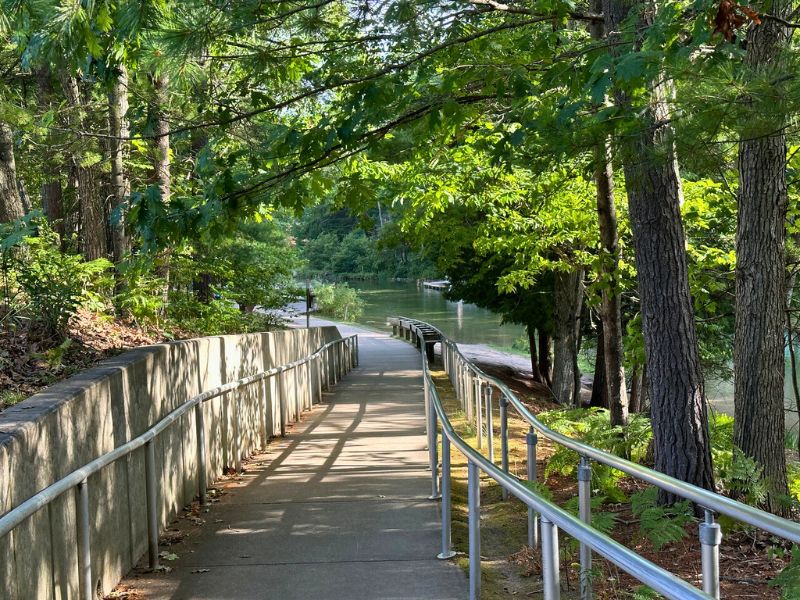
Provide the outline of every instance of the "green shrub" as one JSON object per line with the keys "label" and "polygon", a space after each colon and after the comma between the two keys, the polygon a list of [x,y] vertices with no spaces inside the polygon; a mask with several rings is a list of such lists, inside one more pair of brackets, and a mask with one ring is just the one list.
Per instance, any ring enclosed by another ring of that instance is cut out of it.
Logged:
{"label": "green shrub", "polygon": [[59,236],[44,222],[39,222],[35,234],[18,241],[13,267],[16,272],[16,280],[20,290],[24,293],[27,312],[34,323],[40,327],[45,335],[64,338],[70,318],[82,307],[98,312],[107,308],[112,282],[110,271],[112,264],[106,259],[86,261],[79,255],[61,252]]}
{"label": "green shrub", "polygon": [[350,288],[346,282],[337,284],[318,284],[313,287],[318,309],[321,314],[328,315],[343,321],[355,321],[363,314],[364,302],[357,290]]}
{"label": "green shrub", "polygon": [[118,268],[125,284],[121,290],[115,295],[114,304],[119,314],[131,318],[139,327],[158,326],[165,309],[164,296],[165,280],[152,272],[153,264],[142,256],[123,263]]}
{"label": "green shrub", "polygon": [[631,496],[631,512],[640,518],[640,533],[649,540],[656,551],[660,550],[664,545],[681,540],[687,536],[686,528],[694,519],[691,503],[687,501],[682,501],[670,506],[662,506],[657,503],[659,489],[653,486]]}
{"label": "green shrub", "polygon": [[[649,419],[640,415],[633,415],[626,429],[610,426],[610,414],[606,409],[594,408],[578,408],[574,409],[560,409],[539,413],[540,420],[553,430],[619,456],[628,456],[638,463],[644,460],[652,435]],[[601,495],[615,502],[625,501],[625,497],[617,484],[623,473],[606,465],[596,463],[592,464],[593,487],[599,490]],[[575,473],[579,460],[578,454],[559,445],[545,468],[545,478],[555,473],[566,476]]]}
{"label": "green shrub", "polygon": [[782,598],[789,600],[794,600],[800,597],[800,546],[794,545],[791,550],[792,558],[790,564],[786,566],[778,576],[769,582],[770,587],[778,586],[782,588]]}

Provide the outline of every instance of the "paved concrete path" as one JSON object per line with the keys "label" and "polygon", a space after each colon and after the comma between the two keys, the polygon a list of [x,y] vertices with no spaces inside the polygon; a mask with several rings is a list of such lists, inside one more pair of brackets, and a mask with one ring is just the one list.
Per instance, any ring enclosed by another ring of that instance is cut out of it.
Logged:
{"label": "paved concrete path", "polygon": [[[173,551],[179,555],[170,574],[151,575],[131,583],[147,598],[170,599],[371,600],[466,599],[468,583],[463,572],[452,563],[434,558],[439,549],[439,504],[426,499],[430,492],[419,354],[408,344],[381,334],[359,330],[361,363],[282,441],[271,448],[261,465],[249,471],[246,482],[201,516],[208,522]],[[355,329],[341,326],[343,333],[353,333]]]}

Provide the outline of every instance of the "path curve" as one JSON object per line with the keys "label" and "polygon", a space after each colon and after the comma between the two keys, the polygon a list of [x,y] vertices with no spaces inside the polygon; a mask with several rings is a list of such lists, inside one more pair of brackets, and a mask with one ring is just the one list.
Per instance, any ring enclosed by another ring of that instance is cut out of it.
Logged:
{"label": "path curve", "polygon": [[171,573],[146,576],[131,583],[146,598],[173,600],[267,599],[274,600],[455,600],[467,597],[467,580],[462,570],[450,562],[437,560],[440,510],[438,502],[429,501],[430,483],[427,459],[420,354],[407,344],[379,333],[337,324],[344,335],[359,333],[361,362],[285,439],[273,445],[246,476],[243,485],[202,515],[207,524],[171,551],[180,557],[170,564]]}

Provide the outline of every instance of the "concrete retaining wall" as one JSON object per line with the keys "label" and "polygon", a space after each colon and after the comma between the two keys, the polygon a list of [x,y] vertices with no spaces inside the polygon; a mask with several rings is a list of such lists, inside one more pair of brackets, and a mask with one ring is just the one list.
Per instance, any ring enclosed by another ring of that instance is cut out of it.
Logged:
{"label": "concrete retaining wall", "polygon": [[[94,459],[142,433],[188,399],[208,389],[302,358],[323,344],[341,337],[335,327],[203,338],[146,347],[127,352],[28,399],[0,414],[0,514],[7,512],[47,486]],[[75,491],[69,491],[0,540],[0,598],[12,600],[55,599],[79,599]],[[140,449],[89,478],[93,581],[98,591],[106,594],[147,550],[144,466],[144,449]],[[294,373],[288,372],[207,402],[204,406],[209,483],[226,467],[234,465],[238,437],[238,452],[244,456],[263,446],[268,437],[279,434],[278,389],[283,389],[291,422],[295,417],[295,394],[317,401],[313,371],[298,368],[296,390]],[[198,495],[198,488],[195,422],[190,411],[157,439],[155,449],[160,492],[160,523],[162,527]]]}

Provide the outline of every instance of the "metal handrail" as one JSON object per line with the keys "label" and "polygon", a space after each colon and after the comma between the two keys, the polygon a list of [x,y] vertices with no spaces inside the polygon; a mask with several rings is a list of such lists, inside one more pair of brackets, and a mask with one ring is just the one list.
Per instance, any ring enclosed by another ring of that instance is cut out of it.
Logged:
{"label": "metal handrail", "polygon": [[[150,569],[157,569],[159,564],[158,543],[157,487],[155,472],[155,456],[153,440],[182,416],[195,409],[198,454],[199,496],[201,504],[206,504],[206,454],[202,404],[224,394],[297,368],[315,362],[317,384],[321,394],[323,379],[327,390],[353,367],[358,365],[359,344],[357,334],[325,343],[311,354],[287,364],[221,385],[194,396],[172,411],[143,433],[70,473],[42,490],[0,517],[0,539],[6,535],[32,515],[72,488],[78,488],[78,538],[81,581],[81,597],[87,600],[94,599],[91,571],[88,493],[88,478],[110,464],[144,446],[146,450],[145,462],[148,532],[148,549]],[[281,436],[285,436],[286,415],[285,394],[279,392]],[[296,420],[300,418],[299,396],[295,370],[295,384]],[[236,443],[236,471],[241,469],[238,437]]]}
{"label": "metal handrail", "polygon": [[[449,448],[445,449],[451,442],[468,460],[468,496],[470,580],[470,600],[480,598],[479,502],[477,469],[483,471],[505,489],[542,516],[542,540],[544,549],[542,558],[545,600],[557,599],[560,594],[557,526],[653,589],[669,598],[707,600],[712,597],[641,556],[572,515],[527,487],[517,478],[502,470],[477,451],[455,432],[442,404],[429,370],[427,357],[423,351],[423,369],[426,386],[426,402],[433,407],[429,409],[431,430],[436,431],[436,419],[441,424],[443,449],[442,468],[443,491],[450,471]],[[450,505],[449,490],[442,494],[442,503]],[[450,543],[447,538],[442,554],[449,554]]]}
{"label": "metal handrail", "polygon": [[[535,431],[555,443],[578,453],[581,457],[578,472],[581,515],[587,522],[591,519],[589,501],[591,473],[590,459],[607,465],[677,496],[690,500],[705,509],[705,521],[699,526],[702,551],[704,590],[714,597],[719,599],[719,545],[721,541],[721,530],[715,520],[715,513],[722,514],[796,543],[800,543],[800,524],[682,481],[591,446],[554,431],[543,424],[502,381],[485,373],[465,357],[454,342],[448,339],[441,331],[427,323],[405,317],[397,317],[398,325],[418,335],[417,328],[423,326],[437,331],[441,337],[445,367],[459,394],[471,397],[464,400],[467,415],[471,420],[473,411],[479,430],[479,449],[481,437],[482,392],[487,395],[487,407],[491,401],[492,386],[500,391],[501,436],[503,472],[508,473],[506,408],[509,403],[532,428],[527,436],[528,452],[528,477],[535,480],[537,437]],[[581,550],[582,598],[590,598],[591,590],[588,575],[591,563],[591,555],[583,543]],[[536,546],[536,515],[532,508],[529,512],[529,544]],[[487,408],[487,421],[491,420],[491,411]],[[490,442],[490,458],[493,454],[493,446]],[[467,382],[469,372],[475,376]]]}

